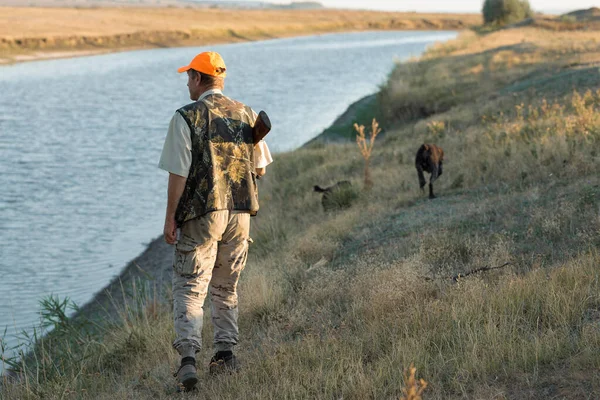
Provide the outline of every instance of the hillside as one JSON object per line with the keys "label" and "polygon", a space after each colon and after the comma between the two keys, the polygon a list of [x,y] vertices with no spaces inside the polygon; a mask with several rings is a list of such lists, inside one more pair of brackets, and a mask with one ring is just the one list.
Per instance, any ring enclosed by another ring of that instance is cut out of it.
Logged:
{"label": "hillside", "polygon": [[539,15],[533,18],[529,18],[508,27],[509,29],[519,27],[534,27],[557,31],[595,31],[600,30],[600,9],[595,7],[590,9],[573,11],[557,17]]}
{"label": "hillside", "polygon": [[[429,50],[422,58],[397,65],[374,105],[386,134],[376,141],[370,168],[375,185],[370,191],[362,191],[363,161],[354,142],[330,144],[319,142],[279,156],[261,184],[261,211],[251,231],[254,242],[241,285],[240,325],[243,341],[237,350],[246,368],[234,377],[213,378],[203,371],[200,390],[182,398],[259,399],[301,398],[330,399],[396,399],[402,396],[404,370],[414,363],[418,377],[429,382],[423,399],[600,399],[600,258],[597,249],[600,244],[600,38],[597,32],[560,32],[525,26],[481,35],[471,32]],[[28,379],[2,388],[8,398],[93,398],[97,399],[176,398],[172,375],[178,360],[170,345],[173,334],[170,306],[161,304],[162,292],[154,290],[151,276],[139,280],[120,322],[104,327],[92,337],[55,336],[37,351],[37,368],[27,369]],[[435,142],[446,151],[445,171],[436,185],[438,199],[428,200],[419,190],[413,157],[418,147],[423,143]],[[312,185],[328,185],[343,179],[351,180],[360,196],[351,208],[324,214]],[[205,330],[201,366],[210,359],[211,331]],[[482,267],[502,267],[454,280],[450,278]]]}
{"label": "hillside", "polygon": [[595,7],[585,10],[579,10],[565,14],[566,17],[571,17],[579,21],[600,21],[600,8]]}

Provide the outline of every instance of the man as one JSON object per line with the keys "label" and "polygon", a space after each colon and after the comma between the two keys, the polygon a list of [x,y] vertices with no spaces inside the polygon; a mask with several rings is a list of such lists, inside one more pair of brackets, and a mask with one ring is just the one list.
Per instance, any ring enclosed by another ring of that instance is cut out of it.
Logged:
{"label": "man", "polygon": [[176,337],[173,345],[182,357],[181,364],[176,376],[187,391],[197,384],[196,355],[201,347],[201,334],[203,319],[203,304],[210,286],[212,322],[214,327],[214,344],[216,352],[210,363],[211,373],[238,370],[239,364],[232,350],[238,341],[238,305],[236,289],[240,274],[246,263],[249,238],[250,216],[257,213],[259,205],[255,178],[263,174],[267,165],[272,161],[268,148],[263,141],[253,146],[252,127],[256,120],[256,113],[249,107],[222,94],[227,67],[218,53],[205,52],[196,56],[188,66],[180,68],[178,72],[187,72],[190,97],[194,102],[178,110],[171,120],[160,161],[159,167],[169,172],[168,199],[164,229],[165,242],[176,245],[173,276],[174,322]]}

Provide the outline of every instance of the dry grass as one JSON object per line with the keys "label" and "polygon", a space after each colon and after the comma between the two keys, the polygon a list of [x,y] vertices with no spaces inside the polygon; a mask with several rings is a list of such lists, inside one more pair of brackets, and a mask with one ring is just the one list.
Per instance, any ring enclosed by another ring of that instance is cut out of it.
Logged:
{"label": "dry grass", "polygon": [[[508,90],[510,84],[520,82],[524,89],[535,86],[535,80],[549,79],[569,70],[575,75],[563,82],[559,79],[549,83],[545,89],[555,89],[564,95],[564,84],[572,84],[568,91],[585,88],[585,82],[573,82],[577,77],[586,78],[578,68],[598,62],[600,58],[600,34],[592,32],[557,33],[538,29],[527,29],[501,31],[480,37],[473,33],[465,33],[457,40],[446,46],[442,45],[433,48],[423,59],[399,65],[392,74],[389,84],[379,95],[384,114],[390,121],[403,121],[416,120],[447,111],[456,106],[474,103],[483,95],[487,99],[502,90]],[[587,77],[593,79],[593,73]]]}
{"label": "dry grass", "polygon": [[[589,33],[546,33],[527,29],[460,38],[433,50],[422,59],[399,65],[383,92],[389,96],[381,104],[393,108],[427,106],[436,112],[409,124],[404,116],[390,118],[371,156],[372,190],[363,194],[351,208],[324,215],[312,185],[348,179],[355,183],[362,178],[364,162],[354,143],[327,145],[319,143],[280,156],[261,185],[261,212],[253,226],[254,243],[240,289],[241,358],[246,368],[234,377],[211,378],[203,369],[200,392],[185,396],[175,395],[172,374],[178,360],[169,346],[173,333],[169,307],[142,307],[104,334],[103,339],[56,353],[73,355],[68,363],[37,370],[31,364],[26,380],[2,388],[6,398],[97,398],[101,399],[168,398],[277,399],[281,398],[398,399],[417,384],[401,374],[413,365],[428,383],[423,399],[565,399],[600,398],[600,269],[600,178],[600,117],[600,83],[595,65],[577,66],[567,61],[582,58],[594,62],[599,53]],[[438,199],[431,201],[420,198],[413,154],[422,142],[434,141],[445,149],[447,160]],[[512,266],[451,281],[446,277],[483,267],[508,263]],[[209,361],[211,329],[203,333],[207,350],[201,354],[201,364]],[[521,44],[517,38],[527,38],[523,52],[502,53]],[[47,370],[60,371],[48,380]],[[82,348],[88,351],[86,356],[75,357]]]}

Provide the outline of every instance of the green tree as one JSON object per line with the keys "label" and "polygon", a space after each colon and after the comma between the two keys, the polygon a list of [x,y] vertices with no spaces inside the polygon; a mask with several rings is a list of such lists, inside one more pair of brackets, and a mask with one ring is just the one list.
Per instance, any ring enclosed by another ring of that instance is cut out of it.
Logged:
{"label": "green tree", "polygon": [[528,0],[485,0],[483,6],[483,13],[485,24],[496,24],[500,25],[517,22],[527,18],[533,17],[534,14]]}

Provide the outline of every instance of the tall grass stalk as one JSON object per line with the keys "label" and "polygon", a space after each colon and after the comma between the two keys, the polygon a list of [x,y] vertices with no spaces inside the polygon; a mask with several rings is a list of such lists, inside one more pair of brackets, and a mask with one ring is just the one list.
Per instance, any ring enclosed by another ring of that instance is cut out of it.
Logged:
{"label": "tall grass stalk", "polygon": [[354,127],[357,133],[356,140],[360,152],[365,161],[364,174],[364,185],[365,189],[370,189],[373,184],[370,171],[370,161],[375,140],[377,136],[381,131],[378,122],[373,118],[372,123],[371,130],[369,139],[366,138],[365,131],[365,127],[362,125],[354,124]]}

